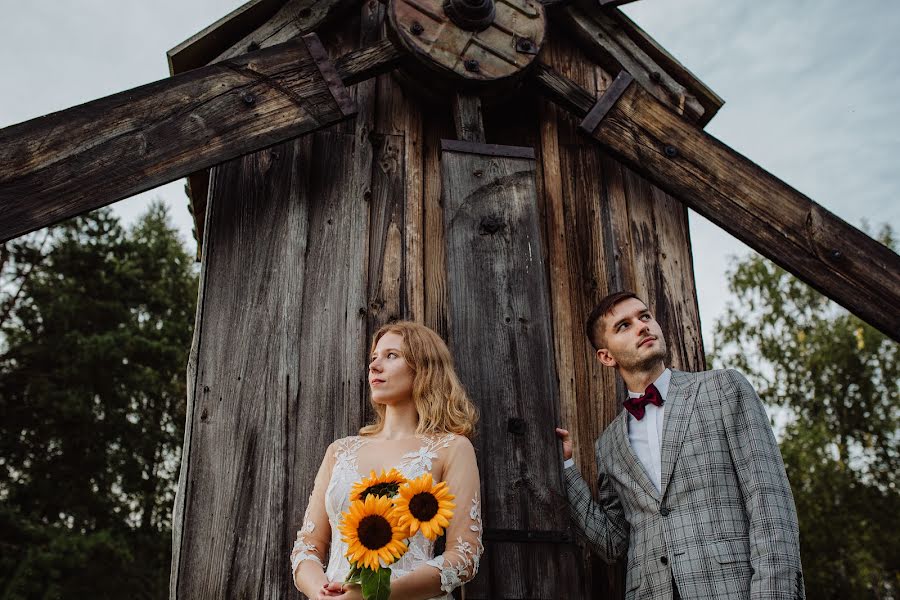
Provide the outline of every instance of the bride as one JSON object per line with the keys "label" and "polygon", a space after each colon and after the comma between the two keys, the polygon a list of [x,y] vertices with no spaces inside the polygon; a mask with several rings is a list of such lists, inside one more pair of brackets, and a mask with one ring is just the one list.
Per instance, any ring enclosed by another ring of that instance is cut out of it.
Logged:
{"label": "bride", "polygon": [[373,471],[377,474],[395,469],[408,480],[430,473],[435,483],[445,481],[454,497],[455,508],[446,531],[446,552],[434,558],[434,541],[423,535],[423,529],[434,537],[426,523],[409,541],[409,550],[391,566],[391,597],[407,600],[452,600],[451,591],[475,576],[483,549],[481,541],[480,484],[474,449],[467,436],[472,435],[477,414],[455,374],[448,348],[435,332],[419,324],[403,321],[384,325],[374,336],[368,371],[370,393],[376,416],[375,423],[362,428],[359,435],[340,439],[330,444],[322,461],[290,559],[295,587],[313,600],[329,598],[361,600],[360,586],[342,584],[350,569],[339,525],[342,513],[348,510],[354,485]]}

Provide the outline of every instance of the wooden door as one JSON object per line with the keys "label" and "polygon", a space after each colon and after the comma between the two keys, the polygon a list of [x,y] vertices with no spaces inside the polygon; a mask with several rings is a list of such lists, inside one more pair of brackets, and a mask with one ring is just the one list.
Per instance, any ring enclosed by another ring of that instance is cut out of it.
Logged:
{"label": "wooden door", "polygon": [[568,508],[561,477],[562,456],[553,429],[558,420],[558,381],[555,367],[548,282],[543,254],[536,195],[534,150],[527,148],[443,140],[441,157],[450,313],[450,341],[459,373],[481,416],[476,442],[481,476],[486,551],[477,578],[466,587],[466,598],[519,599],[584,598],[581,556],[568,529]]}

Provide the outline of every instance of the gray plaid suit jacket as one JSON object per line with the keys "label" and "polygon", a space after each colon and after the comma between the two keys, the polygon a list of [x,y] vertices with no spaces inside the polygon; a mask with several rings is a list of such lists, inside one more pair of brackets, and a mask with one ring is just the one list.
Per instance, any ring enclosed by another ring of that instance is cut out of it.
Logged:
{"label": "gray plaid suit jacket", "polygon": [[673,576],[683,600],[716,599],[739,600],[792,600],[805,598],[800,558],[797,514],[782,459],[761,401],[748,381],[734,369],[693,373],[673,371],[665,406],[661,454],[661,494],[657,491],[628,443],[627,412],[623,410],[598,439],[596,449],[599,477],[599,498],[595,501],[576,467],[565,468],[565,479],[572,517],[577,529],[608,563],[627,555],[626,600],[670,600],[673,596]]}

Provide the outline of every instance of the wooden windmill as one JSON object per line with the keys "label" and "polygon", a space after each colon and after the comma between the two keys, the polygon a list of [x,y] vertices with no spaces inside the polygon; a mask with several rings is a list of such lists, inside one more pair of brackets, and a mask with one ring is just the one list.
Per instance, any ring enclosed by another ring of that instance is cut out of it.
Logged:
{"label": "wooden windmill", "polygon": [[466,598],[583,598],[623,593],[615,570],[603,571],[569,534],[553,423],[564,422],[574,431],[581,468],[592,469],[591,442],[616,413],[617,382],[592,362],[579,324],[596,299],[615,289],[632,288],[652,303],[672,345],[672,365],[690,371],[704,368],[686,208],[692,208],[895,339],[900,340],[900,257],[702,131],[723,102],[607,0],[544,4],[535,0],[315,0],[253,0],[170,52],[171,78],[0,130],[0,237],[6,240],[185,176],[203,256],[200,298],[188,376],[188,415],[174,526],[172,598],[275,598],[295,595],[286,561],[322,452],[335,437],[354,433],[367,417],[364,364],[370,334],[394,317],[422,321],[449,339],[464,381],[483,414],[477,446],[482,473],[487,551],[478,577],[466,587]]}

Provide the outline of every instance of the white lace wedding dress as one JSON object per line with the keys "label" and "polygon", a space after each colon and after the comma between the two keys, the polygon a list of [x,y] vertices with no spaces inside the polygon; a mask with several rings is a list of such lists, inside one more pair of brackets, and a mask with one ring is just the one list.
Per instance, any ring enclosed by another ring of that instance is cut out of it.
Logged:
{"label": "white lace wedding dress", "polygon": [[397,440],[382,440],[357,436],[340,439],[329,446],[317,476],[307,508],[291,554],[291,568],[294,575],[301,562],[312,559],[321,565],[330,581],[342,581],[351,568],[345,554],[347,546],[342,540],[338,527],[342,512],[349,509],[349,497],[353,484],[368,476],[372,470],[380,472],[394,467],[408,479],[416,478],[428,472],[432,473],[435,482],[446,481],[455,499],[454,515],[446,532],[446,551],[434,558],[434,544],[419,532],[409,540],[409,551],[391,566],[393,580],[420,568],[434,571],[444,595],[435,596],[433,600],[451,600],[451,591],[475,576],[483,549],[481,538],[482,526],[479,495],[480,483],[472,444],[465,438],[450,433]]}

